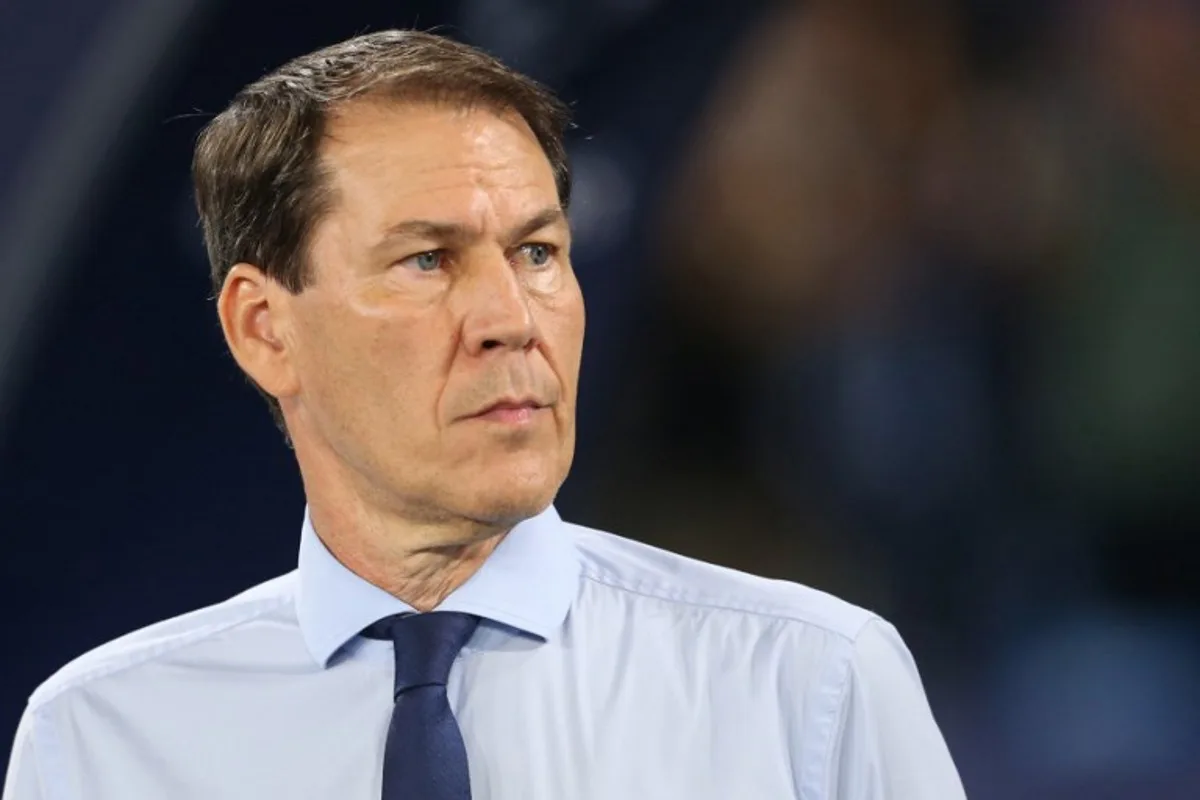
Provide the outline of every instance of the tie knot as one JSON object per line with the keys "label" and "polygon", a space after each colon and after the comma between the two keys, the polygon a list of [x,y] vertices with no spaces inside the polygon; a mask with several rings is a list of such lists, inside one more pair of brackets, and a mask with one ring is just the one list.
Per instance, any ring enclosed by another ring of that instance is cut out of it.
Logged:
{"label": "tie knot", "polygon": [[390,638],[394,644],[395,664],[395,695],[422,686],[445,685],[453,662],[474,631],[479,620],[476,616],[458,612],[428,612],[430,613],[400,615],[383,619],[368,629],[365,635],[375,638]]}

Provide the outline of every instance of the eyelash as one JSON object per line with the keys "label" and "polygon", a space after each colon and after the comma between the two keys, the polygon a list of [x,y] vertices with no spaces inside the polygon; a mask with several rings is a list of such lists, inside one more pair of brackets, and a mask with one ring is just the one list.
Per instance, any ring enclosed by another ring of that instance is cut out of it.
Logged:
{"label": "eyelash", "polygon": [[[434,255],[438,255],[440,259],[437,269],[443,267],[449,252],[445,249],[434,249],[415,253],[397,262],[399,264],[403,264],[414,261],[423,256]],[[559,249],[557,246],[546,242],[526,242],[517,248],[518,251],[528,248],[540,247],[545,248],[548,254],[547,261],[551,260],[558,255]],[[435,270],[418,270],[417,271],[423,273],[429,273]],[[546,265],[538,265],[539,268]]]}
{"label": "eyelash", "polygon": [[[518,250],[526,248],[538,247],[545,248],[547,252],[547,263],[556,257],[558,253],[558,248],[550,243],[542,242],[529,242],[520,246]],[[547,265],[539,265],[538,269],[545,266]]]}

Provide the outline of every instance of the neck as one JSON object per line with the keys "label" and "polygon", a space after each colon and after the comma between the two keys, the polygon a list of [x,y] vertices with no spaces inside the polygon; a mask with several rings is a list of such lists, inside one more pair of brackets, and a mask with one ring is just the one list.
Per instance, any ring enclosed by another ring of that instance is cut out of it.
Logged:
{"label": "neck", "polygon": [[336,469],[301,469],[312,526],[330,553],[346,568],[421,612],[432,610],[480,568],[509,529],[443,513],[411,514],[382,498],[372,497],[369,489],[356,486],[353,478]]}
{"label": "neck", "polygon": [[459,525],[451,529],[417,523],[386,513],[346,514],[340,508],[309,498],[309,512],[314,529],[331,554],[346,568],[421,612],[433,610],[477,571],[498,545],[506,531],[490,529],[476,525],[472,530]]}

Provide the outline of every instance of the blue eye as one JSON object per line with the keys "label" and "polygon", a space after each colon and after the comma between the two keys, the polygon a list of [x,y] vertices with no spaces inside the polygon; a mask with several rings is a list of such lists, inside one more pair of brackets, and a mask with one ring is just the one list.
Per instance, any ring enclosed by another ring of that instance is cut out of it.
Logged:
{"label": "blue eye", "polygon": [[432,250],[415,254],[405,259],[402,264],[410,265],[420,272],[431,272],[443,266],[444,258],[444,253],[440,250]]}
{"label": "blue eye", "polygon": [[530,266],[537,268],[546,266],[554,255],[555,250],[551,245],[540,243],[531,243],[524,245],[520,248]]}

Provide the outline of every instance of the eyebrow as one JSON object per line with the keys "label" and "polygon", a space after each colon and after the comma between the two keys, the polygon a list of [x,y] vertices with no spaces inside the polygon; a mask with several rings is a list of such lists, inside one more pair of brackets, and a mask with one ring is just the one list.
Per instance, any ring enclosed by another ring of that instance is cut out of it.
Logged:
{"label": "eyebrow", "polygon": [[[398,238],[415,238],[446,242],[467,242],[478,238],[478,231],[458,223],[419,219],[410,219],[389,226],[375,247],[381,247]],[[566,216],[562,208],[556,205],[545,208],[506,232],[507,241],[519,241],[540,230],[566,221]]]}

